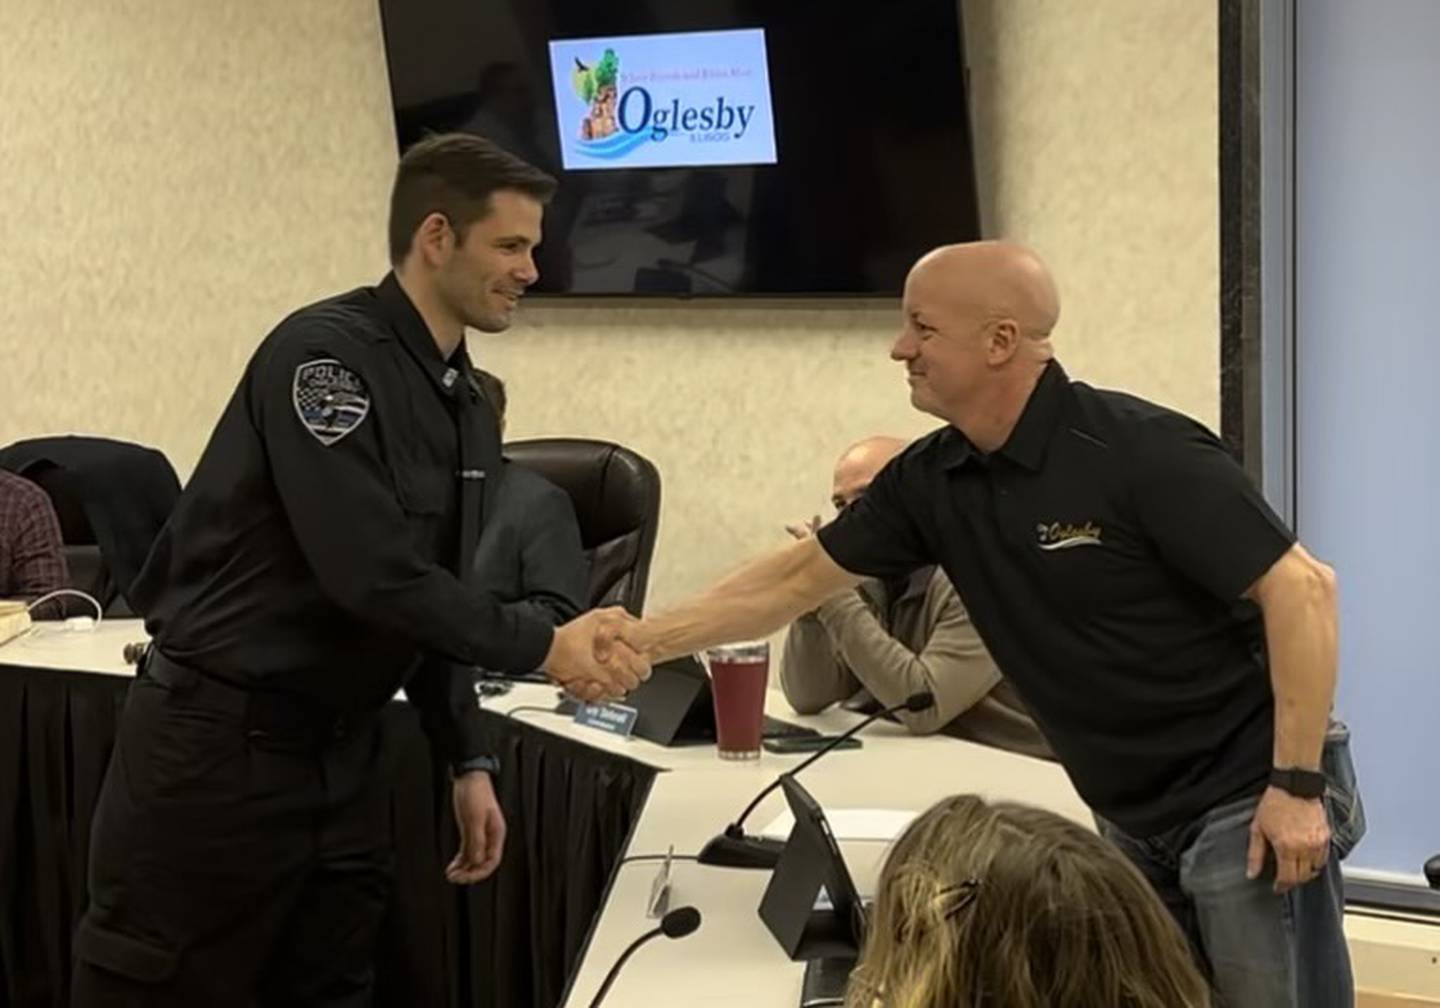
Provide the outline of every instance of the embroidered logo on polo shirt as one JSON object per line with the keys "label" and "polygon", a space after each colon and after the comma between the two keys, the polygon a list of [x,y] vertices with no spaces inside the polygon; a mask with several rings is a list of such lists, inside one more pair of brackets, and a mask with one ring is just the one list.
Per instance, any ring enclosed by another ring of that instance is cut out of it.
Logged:
{"label": "embroidered logo on polo shirt", "polygon": [[1036,529],[1039,549],[1046,551],[1053,551],[1083,546],[1102,546],[1102,528],[1091,520],[1080,524],[1057,522],[1037,524]]}

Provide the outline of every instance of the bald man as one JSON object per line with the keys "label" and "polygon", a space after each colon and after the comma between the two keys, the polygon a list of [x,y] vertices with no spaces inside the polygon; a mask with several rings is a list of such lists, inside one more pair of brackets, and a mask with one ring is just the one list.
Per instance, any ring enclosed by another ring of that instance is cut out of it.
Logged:
{"label": "bald man", "polygon": [[946,572],[999,665],[1020,690],[1078,790],[1102,820],[1104,830],[1150,879],[1207,964],[1222,1002],[1231,1008],[1350,1006],[1353,1000],[1338,864],[1364,830],[1345,729],[1329,719],[1336,677],[1335,575],[1304,550],[1213,435],[1193,420],[1138,398],[1072,381],[1054,358],[1051,338],[1060,313],[1055,285],[1039,256],[1015,243],[985,242],[943,247],[923,256],[907,277],[893,359],[904,366],[913,406],[945,421],[883,469],[860,501],[815,535],[744,566],[693,600],[655,618],[609,628],[599,644],[616,637],[654,661],[724,641],[762,637],[866,577],[891,577],[933,562]]}
{"label": "bald man", "polygon": [[[913,693],[929,691],[937,698],[934,706],[923,712],[901,712],[897,718],[915,735],[937,732],[1039,758],[1054,758],[1048,744],[1013,687],[1004,680],[945,573],[931,564],[903,576],[865,580],[856,589],[838,594],[790,624],[780,668],[780,683],[791,706],[801,714],[815,713],[837,702],[862,713],[897,705]],[[902,452],[908,443],[895,437],[870,437],[848,448],[835,464],[831,500],[837,514],[856,504],[885,465]],[[809,521],[787,525],[787,531],[798,540],[813,535],[821,523],[818,515]]]}

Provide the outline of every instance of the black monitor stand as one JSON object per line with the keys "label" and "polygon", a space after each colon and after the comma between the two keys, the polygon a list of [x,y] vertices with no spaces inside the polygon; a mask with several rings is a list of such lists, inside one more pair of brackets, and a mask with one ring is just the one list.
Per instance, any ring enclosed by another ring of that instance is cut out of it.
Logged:
{"label": "black monitor stand", "polygon": [[[863,935],[864,908],[821,807],[795,778],[785,775],[781,785],[796,821],[759,906],[759,915],[784,950],[794,960],[856,958]],[[828,906],[816,906],[822,892],[828,897]]]}

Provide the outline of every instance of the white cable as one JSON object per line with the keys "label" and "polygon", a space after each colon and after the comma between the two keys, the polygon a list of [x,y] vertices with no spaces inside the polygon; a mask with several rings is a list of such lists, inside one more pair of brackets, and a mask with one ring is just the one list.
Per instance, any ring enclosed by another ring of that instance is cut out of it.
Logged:
{"label": "white cable", "polygon": [[33,610],[40,604],[61,596],[76,596],[84,599],[95,608],[95,626],[99,626],[103,619],[103,607],[93,596],[81,590],[69,588],[62,588],[46,593],[27,605],[27,613]]}

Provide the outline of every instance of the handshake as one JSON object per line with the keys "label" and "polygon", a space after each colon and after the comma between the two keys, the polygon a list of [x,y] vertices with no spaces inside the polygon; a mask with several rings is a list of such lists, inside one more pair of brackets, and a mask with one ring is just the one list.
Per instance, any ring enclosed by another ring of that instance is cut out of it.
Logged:
{"label": "handshake", "polygon": [[642,623],[619,606],[587,612],[556,629],[551,647],[542,664],[543,671],[575,698],[588,702],[623,698],[650,676],[650,658],[642,639]]}

